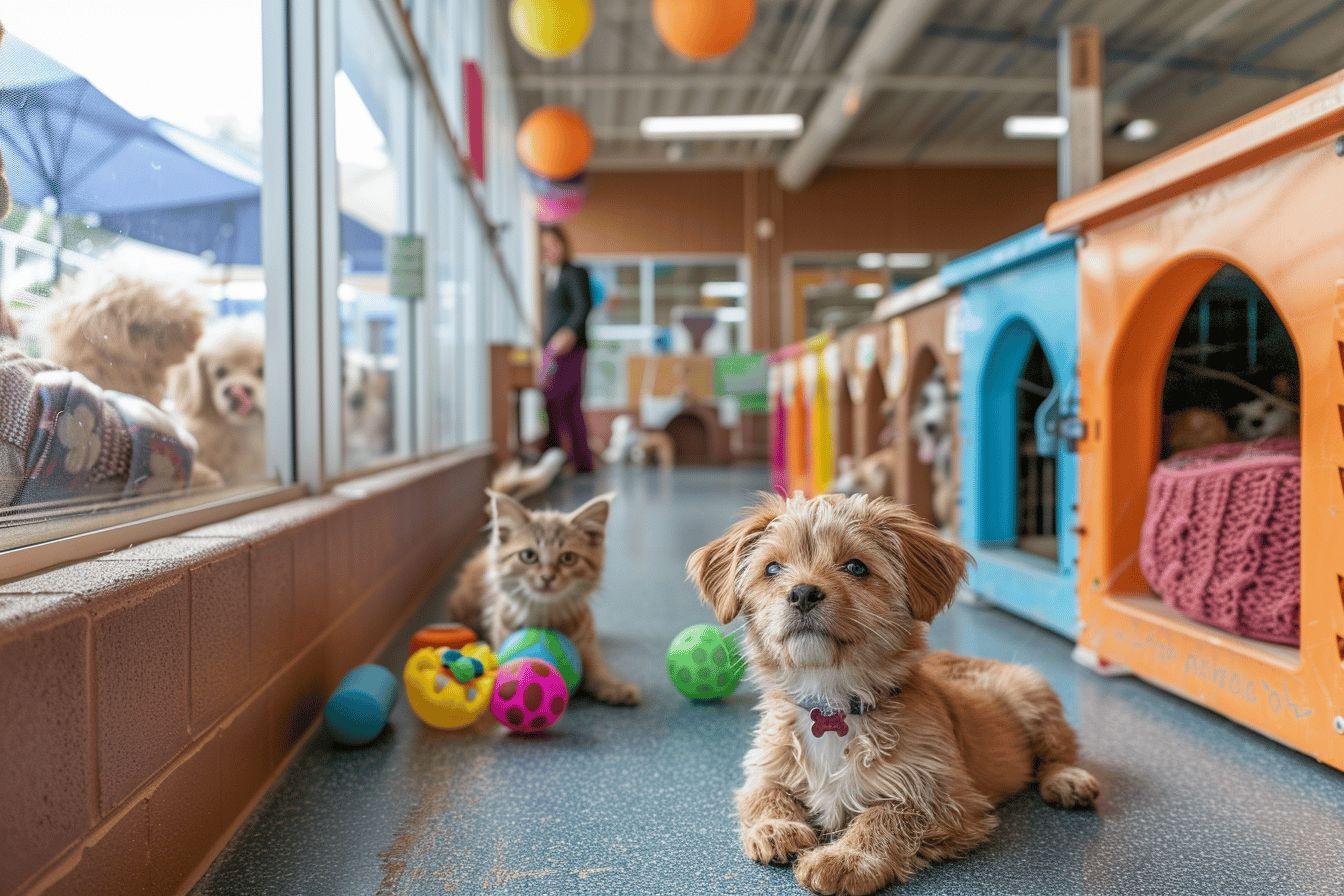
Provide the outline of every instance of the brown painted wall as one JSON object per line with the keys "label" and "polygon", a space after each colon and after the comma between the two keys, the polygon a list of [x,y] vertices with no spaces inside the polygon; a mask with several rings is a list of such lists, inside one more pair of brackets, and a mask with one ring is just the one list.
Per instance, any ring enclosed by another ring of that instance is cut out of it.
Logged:
{"label": "brown painted wall", "polygon": [[[907,251],[968,252],[1039,223],[1056,192],[1054,168],[903,168],[830,168],[802,193],[784,192],[770,170],[591,172],[586,206],[568,225],[578,254],[658,254],[743,253],[750,259],[752,282],[752,339],[758,347],[778,347],[785,331],[783,266],[785,255],[814,252]],[[757,222],[763,218],[773,222],[773,233],[757,231]]]}
{"label": "brown painted wall", "polygon": [[597,171],[589,174],[587,202],[568,226],[579,253],[709,253],[746,251],[757,219],[748,213],[757,208],[775,218],[776,236],[785,253],[877,250],[970,251],[1040,222],[1048,205],[1055,200],[1055,174],[1052,168],[839,168],[827,170],[805,191],[794,193],[782,190],[767,171]]}
{"label": "brown painted wall", "polygon": [[169,894],[183,891],[198,875],[319,717],[325,698],[347,670],[367,660],[405,611],[425,595],[451,560],[476,538],[482,519],[479,496],[489,477],[489,456],[479,452],[412,465],[338,486],[331,495],[308,498],[0,585],[0,789],[0,893]]}
{"label": "brown painted wall", "polygon": [[690,172],[593,172],[588,175],[588,194],[583,211],[566,225],[578,254],[634,253],[742,253],[745,249],[744,205],[746,181],[742,172],[724,171]]}
{"label": "brown painted wall", "polygon": [[800,193],[783,192],[783,249],[784,253],[879,250],[967,252],[1042,222],[1046,208],[1057,197],[1054,169],[1028,168],[841,168],[826,170],[810,187]]}

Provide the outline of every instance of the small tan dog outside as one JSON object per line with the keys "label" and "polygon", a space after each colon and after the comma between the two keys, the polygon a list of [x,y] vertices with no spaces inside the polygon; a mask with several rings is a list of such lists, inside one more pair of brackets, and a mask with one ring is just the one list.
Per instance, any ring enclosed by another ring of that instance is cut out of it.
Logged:
{"label": "small tan dog outside", "polygon": [[742,846],[748,858],[761,863],[792,863],[801,885],[824,894],[868,894],[911,876],[933,862],[964,855],[987,839],[997,823],[994,807],[1035,780],[1045,801],[1068,809],[1091,806],[1100,793],[1094,776],[1076,765],[1076,738],[1053,691],[1042,675],[1027,667],[927,650],[927,625],[951,600],[964,575],[969,555],[941,537],[908,508],[885,498],[827,496],[806,500],[765,496],[748,517],[691,556],[687,570],[722,624],[743,615],[745,652],[762,689],[761,718],[745,762],[746,782],[737,795]]}

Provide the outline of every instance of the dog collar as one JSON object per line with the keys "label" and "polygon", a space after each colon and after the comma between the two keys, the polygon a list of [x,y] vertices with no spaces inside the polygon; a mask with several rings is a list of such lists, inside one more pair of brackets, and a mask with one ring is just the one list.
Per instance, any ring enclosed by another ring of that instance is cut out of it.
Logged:
{"label": "dog collar", "polygon": [[[808,711],[812,723],[811,732],[813,737],[820,738],[829,731],[843,737],[848,734],[849,728],[846,720],[848,715],[861,716],[872,711],[877,705],[864,702],[854,694],[848,698],[848,710],[836,708],[830,700],[810,699],[794,700],[795,706]],[[894,687],[888,694],[893,697],[899,696],[902,688]]]}

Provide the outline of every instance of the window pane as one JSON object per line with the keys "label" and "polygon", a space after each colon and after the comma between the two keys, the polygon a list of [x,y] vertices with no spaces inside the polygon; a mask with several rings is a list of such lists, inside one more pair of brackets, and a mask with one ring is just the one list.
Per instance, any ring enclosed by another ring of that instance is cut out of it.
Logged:
{"label": "window pane", "polygon": [[344,468],[352,470],[409,453],[410,300],[393,294],[387,261],[387,240],[409,230],[410,81],[370,0],[339,0],[340,60],[334,87],[336,152],[340,201],[340,282],[338,287],[343,365]]}
{"label": "window pane", "polygon": [[266,463],[263,342],[266,290],[262,265],[262,29],[260,0],[223,4],[209,0],[143,0],[131,6],[92,0],[12,4],[5,14],[6,37],[0,48],[0,146],[15,205],[0,225],[0,285],[16,338],[3,347],[0,419],[13,423],[0,440],[0,548],[100,526],[225,487],[250,487],[274,478]]}
{"label": "window pane", "polygon": [[738,261],[716,262],[654,262],[654,324],[671,328],[673,349],[680,352],[701,351],[717,355],[745,347],[746,316],[745,307],[747,286],[740,276]]}
{"label": "window pane", "polygon": [[589,269],[594,288],[593,296],[595,307],[591,315],[590,326],[598,326],[606,324],[636,325],[641,323],[640,271],[638,262],[581,262]]}

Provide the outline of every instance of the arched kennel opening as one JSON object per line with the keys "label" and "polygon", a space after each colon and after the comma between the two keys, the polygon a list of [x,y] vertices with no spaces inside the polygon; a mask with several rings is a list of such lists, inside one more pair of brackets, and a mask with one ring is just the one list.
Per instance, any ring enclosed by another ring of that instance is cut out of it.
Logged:
{"label": "arched kennel opening", "polygon": [[861,459],[866,457],[886,446],[890,437],[887,431],[889,411],[885,384],[879,370],[874,367],[867,372],[865,382],[862,405],[858,411],[859,425],[856,435],[856,456]]}
{"label": "arched kennel opening", "polygon": [[855,411],[846,376],[842,373],[833,385],[835,392],[834,414],[836,446],[836,457],[855,457]]}
{"label": "arched kennel opening", "polygon": [[1003,545],[1048,561],[1058,561],[1060,530],[1059,468],[1064,447],[1047,432],[1042,418],[1059,405],[1057,372],[1035,328],[1023,318],[1012,319],[1001,328],[990,348],[980,382],[980,425],[977,452],[980,480],[978,536],[983,543]]}
{"label": "arched kennel opening", "polygon": [[1034,339],[1016,382],[1015,393],[1015,450],[1017,470],[1015,541],[1021,550],[1051,560],[1058,559],[1057,476],[1057,458],[1053,445],[1043,445],[1039,437],[1038,417],[1042,407],[1054,393],[1055,377],[1040,342]]}
{"label": "arched kennel opening", "polygon": [[1297,398],[1301,376],[1298,356],[1290,334],[1265,292],[1243,270],[1224,264],[1198,290],[1177,329],[1162,379],[1161,458],[1150,480],[1138,554],[1141,570],[1152,592],[1169,607],[1194,620],[1252,639],[1296,647],[1299,641],[1301,589],[1301,447]]}
{"label": "arched kennel opening", "polygon": [[1265,293],[1246,273],[1229,264],[1217,270],[1193,300],[1175,336],[1164,379],[1162,397],[1163,433],[1162,458],[1181,451],[1222,442],[1298,436],[1296,405],[1300,375],[1297,354],[1288,331]]}
{"label": "arched kennel opening", "polygon": [[915,359],[910,380],[906,419],[902,423],[906,429],[907,441],[903,451],[906,468],[907,501],[920,516],[939,526],[949,524],[950,520],[937,519],[933,505],[933,484],[934,466],[941,458],[922,456],[921,442],[935,442],[943,432],[935,427],[944,427],[950,438],[951,419],[942,419],[935,409],[925,409],[924,391],[939,369],[938,361],[932,350],[926,345],[921,347]]}

